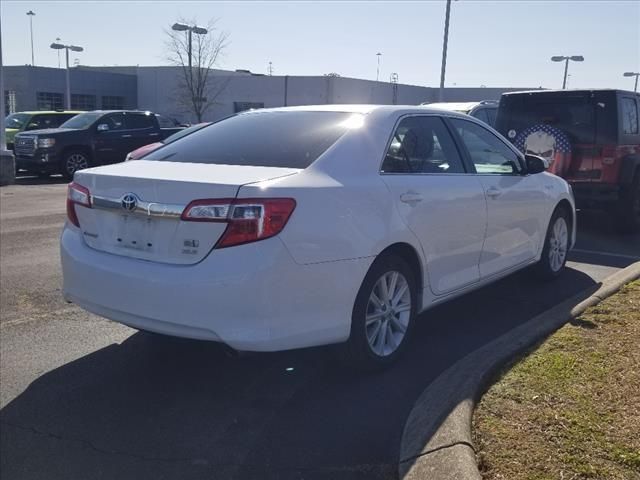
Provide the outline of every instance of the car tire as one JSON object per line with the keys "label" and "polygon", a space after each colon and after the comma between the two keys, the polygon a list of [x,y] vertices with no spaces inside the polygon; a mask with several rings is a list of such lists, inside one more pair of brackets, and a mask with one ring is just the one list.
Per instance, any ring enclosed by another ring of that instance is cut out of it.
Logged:
{"label": "car tire", "polygon": [[640,231],[640,172],[636,172],[633,180],[630,185],[622,188],[620,198],[616,206],[615,217],[615,227],[621,233],[634,233]]}
{"label": "car tire", "polygon": [[[383,368],[393,363],[406,347],[411,334],[417,310],[417,301],[418,291],[414,272],[402,258],[391,253],[376,259],[365,277],[356,297],[353,309],[350,336],[348,341],[342,347],[341,353],[342,361],[356,370],[375,370]],[[385,289],[389,294],[385,294]]]}
{"label": "car tire", "polygon": [[61,163],[61,173],[66,180],[71,181],[76,171],[90,167],[90,159],[86,152],[79,150],[72,150],[65,153]]}
{"label": "car tire", "polygon": [[561,207],[557,207],[552,216],[546,233],[545,242],[541,258],[535,267],[535,271],[538,277],[543,280],[551,280],[557,278],[562,272],[566,263],[570,245],[571,229],[571,219],[569,214],[565,208]]}

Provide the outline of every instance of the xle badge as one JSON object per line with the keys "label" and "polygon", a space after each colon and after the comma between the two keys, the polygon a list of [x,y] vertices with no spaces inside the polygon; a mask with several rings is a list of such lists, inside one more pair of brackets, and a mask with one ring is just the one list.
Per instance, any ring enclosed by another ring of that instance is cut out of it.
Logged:
{"label": "xle badge", "polygon": [[184,254],[188,254],[193,255],[198,253],[199,241],[196,239],[185,239],[183,242],[183,246],[182,253]]}

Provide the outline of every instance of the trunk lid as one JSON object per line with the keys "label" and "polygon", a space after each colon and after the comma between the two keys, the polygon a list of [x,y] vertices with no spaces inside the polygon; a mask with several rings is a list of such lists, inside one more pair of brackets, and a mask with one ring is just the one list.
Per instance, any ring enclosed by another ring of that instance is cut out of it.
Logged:
{"label": "trunk lid", "polygon": [[163,263],[183,265],[195,264],[206,257],[226,229],[226,223],[182,221],[179,215],[192,200],[235,198],[241,186],[257,182],[269,180],[298,173],[299,169],[271,167],[181,163],[138,160],[130,162],[80,171],[75,174],[75,182],[89,189],[92,201],[92,209],[77,205],[75,207],[85,243],[92,248],[112,254]]}

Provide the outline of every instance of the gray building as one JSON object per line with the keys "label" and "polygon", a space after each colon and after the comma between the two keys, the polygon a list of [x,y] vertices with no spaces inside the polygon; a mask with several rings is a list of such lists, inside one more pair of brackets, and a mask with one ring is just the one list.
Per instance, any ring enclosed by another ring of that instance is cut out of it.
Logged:
{"label": "gray building", "polygon": [[[64,69],[27,66],[4,66],[3,70],[4,76],[6,108],[7,113],[18,111],[63,109],[65,105],[66,85]],[[71,68],[70,73],[71,95],[71,108],[81,110],[137,108],[137,79],[135,75],[88,70],[81,68]]]}
{"label": "gray building", "polygon": [[[434,88],[333,76],[264,76],[245,71],[212,70],[210,95],[215,97],[215,102],[205,114],[205,120],[215,120],[249,108],[254,108],[317,104],[415,104],[438,101],[438,89]],[[71,107],[82,110],[101,109],[137,108],[162,114],[184,121],[194,121],[195,117],[178,102],[181,71],[179,67],[163,66],[141,67],[91,67],[79,66],[71,69]],[[5,85],[8,105],[6,111],[35,110],[64,107],[65,78],[64,69],[24,66],[5,67]],[[523,89],[503,88],[445,88],[443,101],[497,100],[503,92]]]}

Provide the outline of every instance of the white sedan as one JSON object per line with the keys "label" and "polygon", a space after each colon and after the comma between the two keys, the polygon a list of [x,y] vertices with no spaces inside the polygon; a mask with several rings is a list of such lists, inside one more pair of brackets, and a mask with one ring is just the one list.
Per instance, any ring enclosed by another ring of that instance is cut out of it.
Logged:
{"label": "white sedan", "polygon": [[78,171],[68,189],[68,219],[61,237],[64,297],[89,311],[134,328],[169,335],[221,342],[237,350],[271,351],[340,343],[347,359],[360,367],[384,366],[394,360],[406,345],[418,313],[529,266],[547,280],[559,276],[575,239],[575,211],[572,193],[565,180],[544,172],[544,160],[531,156],[525,157],[490,127],[468,116],[425,107],[333,105],[267,109],[242,113],[205,127],[136,161]]}

